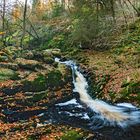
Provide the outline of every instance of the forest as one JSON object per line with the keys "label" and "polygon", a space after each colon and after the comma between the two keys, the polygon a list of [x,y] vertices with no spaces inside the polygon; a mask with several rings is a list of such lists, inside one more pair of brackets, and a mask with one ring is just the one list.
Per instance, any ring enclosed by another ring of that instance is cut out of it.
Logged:
{"label": "forest", "polygon": [[119,140],[140,140],[140,0],[0,0],[0,140]]}

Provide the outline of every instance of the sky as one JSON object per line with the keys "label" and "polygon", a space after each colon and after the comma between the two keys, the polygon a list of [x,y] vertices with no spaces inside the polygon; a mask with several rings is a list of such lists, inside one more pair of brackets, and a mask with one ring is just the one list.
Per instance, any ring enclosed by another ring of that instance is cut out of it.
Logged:
{"label": "sky", "polygon": [[[18,3],[24,4],[25,2],[25,0],[6,0],[6,2],[8,6],[13,5],[17,2]],[[31,4],[33,0],[27,0],[29,6],[30,4],[31,6]],[[0,4],[3,3],[3,0],[0,0]]]}

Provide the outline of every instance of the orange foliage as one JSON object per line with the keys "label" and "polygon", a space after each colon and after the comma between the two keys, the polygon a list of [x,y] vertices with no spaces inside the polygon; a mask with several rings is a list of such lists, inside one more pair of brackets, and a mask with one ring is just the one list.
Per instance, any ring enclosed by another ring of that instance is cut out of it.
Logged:
{"label": "orange foliage", "polygon": [[13,20],[16,21],[21,15],[21,11],[18,5],[15,5],[15,6],[12,12]]}
{"label": "orange foliage", "polygon": [[0,32],[0,35],[3,35],[7,32]]}

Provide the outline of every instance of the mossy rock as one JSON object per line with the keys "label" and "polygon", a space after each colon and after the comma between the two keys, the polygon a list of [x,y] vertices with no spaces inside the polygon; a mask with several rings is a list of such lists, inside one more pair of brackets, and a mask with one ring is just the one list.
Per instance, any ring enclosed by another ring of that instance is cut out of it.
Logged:
{"label": "mossy rock", "polygon": [[10,69],[2,68],[0,68],[0,81],[9,80],[10,79],[14,80],[18,79],[18,74],[14,71]]}
{"label": "mossy rock", "polygon": [[57,57],[61,57],[61,50],[59,49],[52,49],[52,52],[53,56]]}
{"label": "mossy rock", "polygon": [[23,81],[23,86],[24,84],[25,91],[37,92],[46,90],[47,88],[47,80],[46,76],[42,75],[37,75],[39,76],[32,81],[26,80]]}
{"label": "mossy rock", "polygon": [[52,57],[52,54],[51,49],[47,49],[43,51],[43,56],[45,57],[49,57],[47,56]]}
{"label": "mossy rock", "polygon": [[33,59],[34,57],[34,53],[32,51],[28,51],[23,54],[25,56],[22,56],[26,59]]}
{"label": "mossy rock", "polygon": [[48,94],[47,91],[45,93],[43,92],[36,94],[30,99],[34,102],[35,102],[39,101],[47,97]]}
{"label": "mossy rock", "polygon": [[57,69],[64,75],[66,75],[68,72],[68,67],[66,65],[62,64],[59,63]]}
{"label": "mossy rock", "polygon": [[44,56],[44,61],[48,64],[53,64],[54,63],[54,59],[53,58],[48,56],[48,57],[46,56],[45,58]]}
{"label": "mossy rock", "polygon": [[77,132],[73,130],[67,132],[62,136],[61,136],[60,140],[83,140],[83,135],[78,133],[79,132]]}
{"label": "mossy rock", "polygon": [[18,58],[17,57],[16,62],[19,66],[20,67],[24,69],[28,69],[33,70],[36,68],[40,67],[40,63],[38,61],[34,60],[30,60],[22,58]]}
{"label": "mossy rock", "polygon": [[7,62],[8,61],[8,57],[5,55],[1,56],[0,54],[0,62]]}
{"label": "mossy rock", "polygon": [[62,78],[63,78],[62,74],[59,70],[55,70],[50,72],[49,72],[47,76],[47,83],[48,87],[55,89],[62,86],[63,85],[63,81]]}
{"label": "mossy rock", "polygon": [[62,73],[63,79],[65,84],[72,81],[72,76],[71,69],[65,65],[64,64],[60,64],[60,62],[57,67],[58,70]]}
{"label": "mossy rock", "polygon": [[8,58],[12,58],[12,59],[17,57],[21,55],[21,48],[13,46],[8,46],[5,48],[5,52],[8,57]]}
{"label": "mossy rock", "polygon": [[47,56],[51,57],[53,56],[57,57],[61,57],[61,50],[59,49],[47,49],[43,51],[43,56],[45,57],[49,57]]}
{"label": "mossy rock", "polygon": [[136,82],[132,81],[130,82],[123,82],[122,86],[120,87],[123,87],[126,92],[127,90],[128,94],[133,93],[140,93],[140,81]]}
{"label": "mossy rock", "polygon": [[134,101],[138,103],[139,105],[140,103],[140,83],[138,80],[137,82],[131,81],[129,82],[125,81],[123,82],[121,88],[122,86],[122,90],[120,92],[120,96],[119,100],[122,101],[129,101],[133,102]]}

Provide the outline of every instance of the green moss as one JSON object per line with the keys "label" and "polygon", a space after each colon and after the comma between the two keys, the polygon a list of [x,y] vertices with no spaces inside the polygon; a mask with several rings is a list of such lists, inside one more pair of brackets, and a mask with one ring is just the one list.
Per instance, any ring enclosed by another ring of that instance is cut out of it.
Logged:
{"label": "green moss", "polygon": [[52,88],[56,88],[60,87],[63,83],[62,76],[61,72],[59,70],[56,70],[52,71],[48,73],[47,82],[48,87]]}
{"label": "green moss", "polygon": [[23,81],[24,86],[25,86],[27,91],[37,91],[35,92],[43,91],[47,89],[47,83],[46,85],[47,81],[47,78],[43,75],[38,75],[38,77],[33,80],[35,81],[29,81],[27,80]]}
{"label": "green moss", "polygon": [[83,140],[83,135],[73,130],[67,132],[62,136],[61,136],[60,140]]}
{"label": "green moss", "polygon": [[97,98],[102,98],[103,100],[104,96],[103,91],[105,85],[106,85],[110,78],[110,75],[103,75],[96,78],[99,80],[95,80],[95,74],[92,79],[89,80],[89,86],[88,90],[91,96],[94,98],[96,97]]}
{"label": "green moss", "polygon": [[130,82],[124,81],[122,85],[122,89],[120,93],[121,97],[120,96],[120,100],[127,101],[134,101],[134,100],[138,103],[140,103],[140,81],[137,82],[131,81]]}
{"label": "green moss", "polygon": [[139,81],[137,82],[132,81],[130,82],[123,82],[122,86],[127,92],[128,93],[140,93],[140,82]]}
{"label": "green moss", "polygon": [[0,81],[2,81],[10,79],[14,80],[18,79],[18,74],[14,71],[10,69],[0,68]]}
{"label": "green moss", "polygon": [[47,91],[46,93],[35,94],[32,99],[32,101],[35,101],[36,102],[41,100],[45,98],[46,96],[47,98],[48,93],[47,95]]}
{"label": "green moss", "polygon": [[53,64],[54,63],[54,59],[53,58],[48,56],[49,57],[44,57],[44,61],[48,64]]}

